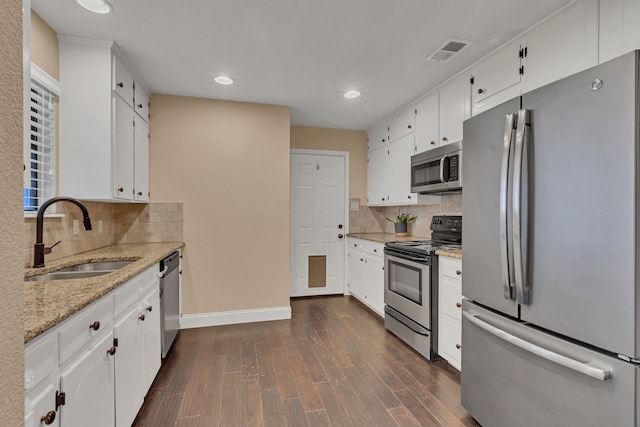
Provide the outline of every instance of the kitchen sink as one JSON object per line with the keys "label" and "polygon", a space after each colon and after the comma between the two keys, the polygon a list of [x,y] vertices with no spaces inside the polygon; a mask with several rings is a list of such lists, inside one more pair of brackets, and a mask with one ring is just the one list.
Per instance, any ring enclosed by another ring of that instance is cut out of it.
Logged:
{"label": "kitchen sink", "polygon": [[136,260],[127,260],[125,261],[93,262],[75,265],[58,270],[55,272],[89,272],[104,271],[111,272],[125,267]]}
{"label": "kitchen sink", "polygon": [[92,262],[80,264],[64,268],[50,273],[33,276],[25,278],[25,281],[65,280],[72,279],[78,279],[98,276],[108,274],[127,266],[136,260],[127,260],[125,261]]}
{"label": "kitchen sink", "polygon": [[37,281],[54,280],[77,279],[98,276],[108,274],[114,271],[106,271],[66,271],[65,272],[59,271],[54,272],[40,275],[33,276],[25,278],[25,281]]}

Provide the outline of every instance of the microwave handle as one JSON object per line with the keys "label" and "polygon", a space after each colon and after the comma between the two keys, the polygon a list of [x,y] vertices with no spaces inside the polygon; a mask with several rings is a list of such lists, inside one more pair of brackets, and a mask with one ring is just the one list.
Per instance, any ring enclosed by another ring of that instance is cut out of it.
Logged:
{"label": "microwave handle", "polygon": [[448,181],[445,181],[444,176],[444,161],[450,157],[449,155],[444,155],[440,160],[440,179],[441,183],[445,183]]}

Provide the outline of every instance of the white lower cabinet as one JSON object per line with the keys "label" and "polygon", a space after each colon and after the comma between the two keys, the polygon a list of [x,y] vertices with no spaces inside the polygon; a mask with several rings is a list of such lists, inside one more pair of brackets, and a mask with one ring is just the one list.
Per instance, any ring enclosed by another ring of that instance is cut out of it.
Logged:
{"label": "white lower cabinet", "polygon": [[109,331],[103,338],[93,345],[72,364],[60,374],[60,388],[65,397],[65,402],[60,408],[60,425],[73,427],[77,426],[110,427],[114,426],[114,357],[117,351],[113,344],[113,332]]}
{"label": "white lower cabinet", "polygon": [[348,284],[349,292],[380,315],[384,317],[384,265],[383,256],[384,244],[355,238],[349,238],[348,263],[349,268],[348,277]]}
{"label": "white lower cabinet", "polygon": [[145,319],[142,323],[142,359],[143,363],[142,370],[142,387],[145,392],[150,388],[161,365],[161,325],[160,310],[159,289],[156,287],[144,298],[142,307]]}
{"label": "white lower cabinet", "polygon": [[25,425],[31,427],[47,425],[65,427],[91,426],[98,427],[131,426],[160,367],[161,351],[158,266],[154,265],[74,315],[25,345]]}
{"label": "white lower cabinet", "polygon": [[142,388],[142,340],[140,310],[137,306],[123,315],[121,319],[117,320],[114,329],[114,335],[117,340],[116,371],[115,384],[116,426],[130,426],[143,403],[144,395]]}
{"label": "white lower cabinet", "polygon": [[438,353],[454,367],[461,371],[461,354],[462,340],[461,327],[462,293],[461,289],[462,279],[462,260],[443,256],[439,256],[438,291]]}

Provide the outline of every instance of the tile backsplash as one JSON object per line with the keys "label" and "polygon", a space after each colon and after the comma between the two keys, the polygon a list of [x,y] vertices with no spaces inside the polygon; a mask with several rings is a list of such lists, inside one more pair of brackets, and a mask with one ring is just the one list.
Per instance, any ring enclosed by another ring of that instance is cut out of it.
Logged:
{"label": "tile backsplash", "polygon": [[431,234],[430,227],[431,220],[434,215],[462,215],[462,195],[458,194],[454,195],[445,195],[441,197],[441,203],[436,205],[397,206],[389,207],[369,207],[361,204],[358,211],[349,211],[349,229],[350,233],[394,233],[394,225],[385,219],[385,216],[393,219],[399,212],[405,212],[413,216],[417,216],[417,220],[409,225],[409,231],[410,235],[420,237],[430,238]]}
{"label": "tile backsplash", "polygon": [[[182,241],[182,203],[123,204],[96,202],[83,202],[87,208],[91,217],[92,231],[83,230],[81,211],[74,205],[67,203],[56,203],[56,213],[65,215],[61,217],[50,217],[44,219],[44,244],[50,246],[56,242],[61,241],[50,253],[45,256],[45,260],[53,260],[115,244],[126,243],[138,243],[172,241]],[[36,218],[24,218],[24,265],[28,267],[33,264],[33,246],[35,242],[36,226]],[[73,220],[79,221],[79,234],[73,234]]]}

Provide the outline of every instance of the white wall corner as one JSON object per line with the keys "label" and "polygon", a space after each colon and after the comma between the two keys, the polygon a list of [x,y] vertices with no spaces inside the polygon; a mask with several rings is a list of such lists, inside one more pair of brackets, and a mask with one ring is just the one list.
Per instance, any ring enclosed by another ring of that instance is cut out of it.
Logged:
{"label": "white wall corner", "polygon": [[285,306],[283,307],[276,307],[248,310],[241,310],[209,313],[189,314],[183,315],[180,324],[180,329],[186,329],[215,326],[269,321],[278,320],[286,320],[291,318],[291,306]]}

